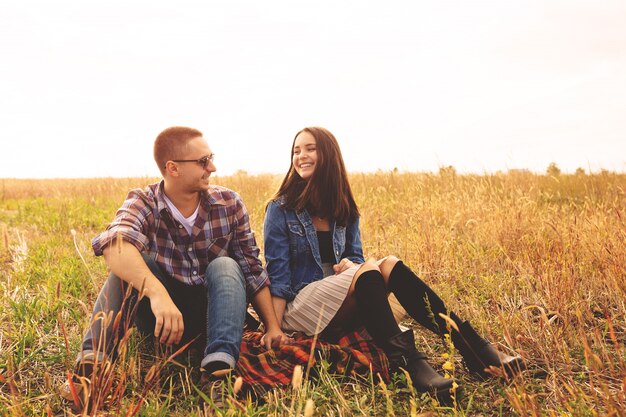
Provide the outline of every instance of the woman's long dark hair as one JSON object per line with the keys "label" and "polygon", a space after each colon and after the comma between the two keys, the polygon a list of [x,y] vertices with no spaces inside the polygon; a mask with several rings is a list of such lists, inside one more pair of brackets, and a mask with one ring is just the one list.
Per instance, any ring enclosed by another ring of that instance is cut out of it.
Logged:
{"label": "woman's long dark hair", "polygon": [[[344,226],[354,222],[360,216],[350,186],[340,148],[336,139],[328,130],[320,127],[306,127],[296,134],[291,150],[291,162],[290,167],[279,189],[272,199],[283,197],[285,207],[292,210],[299,211],[307,209],[311,215],[332,219],[339,225]],[[293,157],[295,141],[298,135],[303,132],[308,132],[315,138],[316,144],[317,160],[312,177],[307,181],[301,178],[293,166]]]}

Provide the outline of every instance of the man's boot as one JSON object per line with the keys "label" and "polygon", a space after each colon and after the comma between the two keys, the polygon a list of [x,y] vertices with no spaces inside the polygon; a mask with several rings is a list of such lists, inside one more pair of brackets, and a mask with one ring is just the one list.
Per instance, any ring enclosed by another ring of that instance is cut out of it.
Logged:
{"label": "man's boot", "polygon": [[462,356],[465,364],[469,371],[476,374],[481,377],[485,378],[489,375],[485,370],[492,366],[503,370],[508,377],[515,375],[526,369],[526,365],[521,356],[511,356],[496,350],[490,342],[479,335],[470,324],[468,321],[458,323],[459,332],[453,329],[451,337],[455,347]]}
{"label": "man's boot", "polygon": [[415,389],[420,392],[426,392],[433,396],[443,405],[451,405],[453,402],[453,395],[458,401],[461,397],[461,389],[454,379],[445,378],[436,372],[426,360],[426,355],[416,350],[413,330],[408,330],[388,339],[384,346],[384,350],[390,362],[390,370],[395,373],[399,372],[401,368],[405,369],[411,377],[412,383]]}

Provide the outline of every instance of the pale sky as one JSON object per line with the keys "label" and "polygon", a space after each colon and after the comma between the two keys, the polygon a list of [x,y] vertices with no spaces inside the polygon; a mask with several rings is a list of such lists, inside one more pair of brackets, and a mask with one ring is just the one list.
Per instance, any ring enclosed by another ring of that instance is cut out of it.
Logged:
{"label": "pale sky", "polygon": [[454,165],[459,172],[490,172],[520,167],[543,173],[551,161],[570,173],[578,167],[626,172],[626,2],[622,0],[548,1],[313,1],[200,1],[196,2],[122,1],[1,1],[0,10],[0,178],[91,177],[160,175],[152,157],[152,144],[158,132],[171,125],[185,125],[201,129],[215,154],[219,176],[242,170],[252,173],[284,173],[288,169],[290,148],[295,133],[306,125],[324,126],[337,136],[350,172],[398,169],[405,171],[437,171],[440,166]]}

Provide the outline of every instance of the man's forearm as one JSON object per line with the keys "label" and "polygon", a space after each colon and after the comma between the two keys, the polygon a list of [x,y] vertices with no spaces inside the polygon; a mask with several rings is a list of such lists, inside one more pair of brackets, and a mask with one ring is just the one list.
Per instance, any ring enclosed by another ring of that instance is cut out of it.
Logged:
{"label": "man's forearm", "polygon": [[131,285],[140,292],[143,288],[143,295],[149,298],[151,310],[155,318],[154,336],[159,337],[160,342],[169,345],[180,343],[184,330],[184,321],[180,311],[173,301],[170,295],[158,278],[152,274],[140,253],[132,244],[124,241],[118,243],[114,240],[103,252],[110,270],[117,276]]}
{"label": "man's forearm", "polygon": [[103,251],[106,262],[111,272],[126,282],[130,284],[139,291],[143,288],[145,297],[151,298],[156,295],[162,295],[167,292],[165,288],[159,280],[155,277],[146,264],[141,254],[133,244],[123,240],[119,244],[117,240],[113,240]]}

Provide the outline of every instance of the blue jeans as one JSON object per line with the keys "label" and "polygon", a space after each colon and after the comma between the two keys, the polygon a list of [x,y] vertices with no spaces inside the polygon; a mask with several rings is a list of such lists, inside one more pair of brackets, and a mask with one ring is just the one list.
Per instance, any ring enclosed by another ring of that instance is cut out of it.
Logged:
{"label": "blue jeans", "polygon": [[[201,367],[218,360],[224,362],[234,367],[239,356],[246,308],[246,297],[244,277],[240,267],[231,257],[218,257],[209,264],[205,273],[204,285],[186,285],[163,273],[151,257],[144,256],[147,266],[164,286],[183,316],[184,331],[180,346],[198,336],[206,341]],[[98,358],[101,362],[104,358],[115,360],[117,356],[119,343],[124,334],[124,330],[134,323],[142,333],[153,334],[155,325],[155,318],[150,307],[150,299],[144,298],[138,301],[138,291],[134,288],[129,291],[127,283],[111,273],[99,294],[95,304],[90,325],[83,339],[82,348],[76,361]],[[119,323],[114,325],[117,312],[121,312]]]}

